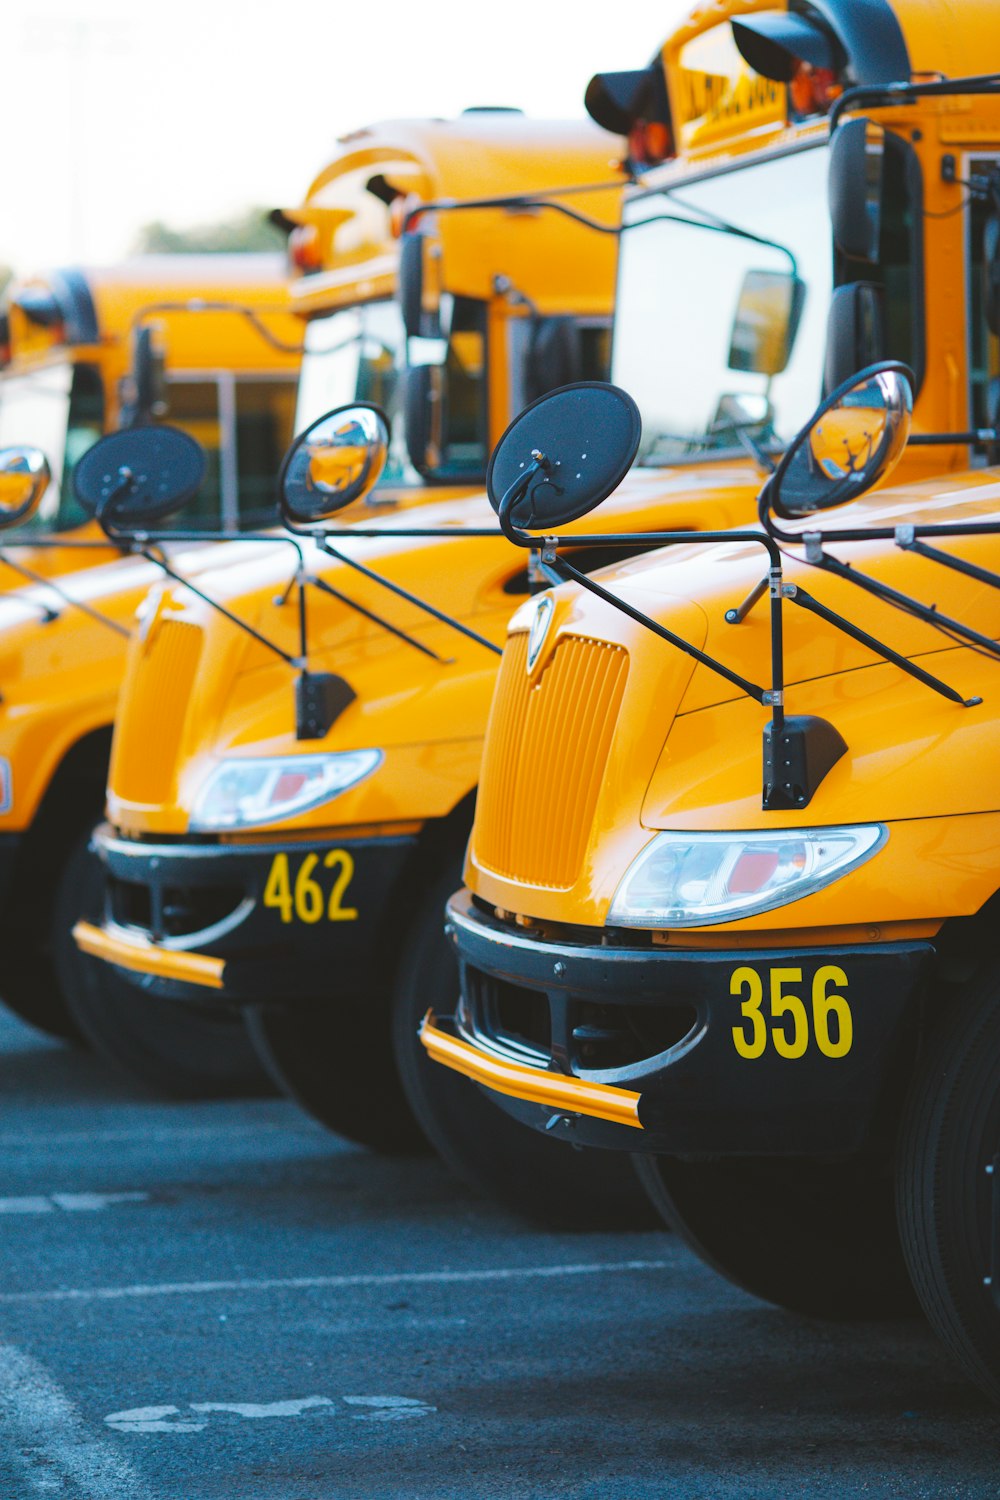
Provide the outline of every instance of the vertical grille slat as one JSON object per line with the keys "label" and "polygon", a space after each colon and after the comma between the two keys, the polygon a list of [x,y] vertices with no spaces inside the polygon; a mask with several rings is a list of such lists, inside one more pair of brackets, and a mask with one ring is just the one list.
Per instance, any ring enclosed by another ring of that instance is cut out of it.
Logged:
{"label": "vertical grille slat", "polygon": [[111,779],[116,795],[126,801],[142,804],[161,804],[173,795],[178,755],[202,647],[202,630],[194,624],[169,618],[160,621],[152,642],[133,642],[123,684],[112,757]]}
{"label": "vertical grille slat", "polygon": [[580,636],[563,636],[536,680],[526,672],[527,635],[518,633],[508,640],[491,711],[476,813],[475,856],[480,865],[510,879],[547,888],[568,889],[578,878],[622,700],[628,669],[628,654],[621,646]]}

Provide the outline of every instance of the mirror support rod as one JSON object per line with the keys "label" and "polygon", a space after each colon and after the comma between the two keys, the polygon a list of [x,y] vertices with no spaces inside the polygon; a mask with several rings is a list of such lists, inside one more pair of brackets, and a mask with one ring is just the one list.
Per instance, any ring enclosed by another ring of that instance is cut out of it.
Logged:
{"label": "mirror support rod", "polygon": [[1000,432],[995,428],[984,428],[971,431],[913,434],[907,439],[907,446],[941,446],[975,444],[994,444],[1000,437]]}
{"label": "mirror support rod", "polygon": [[148,547],[140,546],[139,551],[144,558],[158,567],[172,580],[191,591],[198,598],[260,644],[294,668],[299,665],[299,660],[278,646],[261,633],[227,609],[201,590],[187,578],[173,569],[162,556],[158,556]]}
{"label": "mirror support rod", "polygon": [[737,607],[726,611],[724,618],[727,624],[741,624],[760,599],[768,592],[771,575],[767,574],[759,581]]}
{"label": "mirror support rod", "polygon": [[[763,705],[771,707],[775,731],[782,731],[784,723],[783,639],[782,622],[782,566],[779,545],[766,533],[742,531],[703,532],[591,534],[545,537],[542,546],[542,562],[591,592],[734,685]],[[770,593],[772,685],[769,690],[752,683],[608,591],[557,554],[556,548],[583,544],[634,547],[637,534],[651,547],[679,544],[748,541],[767,550],[770,562],[767,584]],[[549,466],[544,454],[534,452],[532,460],[504,494],[497,510],[502,531],[513,544],[530,550],[540,543],[511,522],[511,510],[524,496],[533,475]]]}
{"label": "mirror support rod", "polygon": [[449,659],[442,657],[432,649],[356,601],[350,598],[319,577],[309,576],[307,582],[324,594],[334,598],[349,608],[423,654],[442,664],[451,664]]}
{"label": "mirror support rod", "polygon": [[[74,598],[66,592],[55,582],[6,556],[5,550],[0,547],[0,560],[21,576],[33,583],[50,589],[63,604],[70,609],[78,610],[86,616],[127,638],[130,633],[126,627],[85,603]],[[32,601],[44,614],[44,623],[51,623],[61,616],[41,601]]]}
{"label": "mirror support rod", "polygon": [[58,549],[69,550],[98,550],[107,552],[112,545],[119,551],[125,551],[124,544],[118,542],[86,540],[66,540],[50,538],[37,538],[29,536],[19,537],[6,537],[2,544],[4,549],[15,548],[50,550]]}
{"label": "mirror support rod", "polygon": [[928,624],[955,634],[994,656],[1000,657],[1000,644],[991,638],[883,583],[860,572],[823,551],[810,556],[807,548],[807,562],[848,581],[887,603],[899,608]]}
{"label": "mirror support rod", "polygon": [[1000,588],[1000,575],[986,569],[921,542],[913,536],[911,527],[902,526],[897,531],[896,542],[899,547],[959,572],[992,588]]}
{"label": "mirror support rod", "polygon": [[[502,648],[470,628],[400,586],[392,582],[331,546],[326,537],[318,539],[322,550],[337,561],[359,572],[365,577],[429,615],[497,655],[502,655]],[[494,531],[484,535],[497,535]],[[386,532],[379,532],[382,537]]]}
{"label": "mirror support rod", "polygon": [[673,646],[724,678],[755,700],[766,705],[774,703],[773,695],[760,686],[744,678],[606,589],[554,553],[553,559],[547,561],[567,580],[575,582]]}
{"label": "mirror support rod", "polygon": [[788,584],[784,589],[785,597],[840,630],[936,692],[960,706],[975,706],[982,702],[981,698],[964,699],[956,690],[879,641],[819,601],[806,590],[794,584]]}
{"label": "mirror support rod", "polygon": [[902,82],[885,85],[862,85],[848,90],[835,101],[829,113],[831,136],[845,112],[863,107],[904,106],[925,97],[971,94],[1000,94],[1000,74],[987,74],[917,84]]}

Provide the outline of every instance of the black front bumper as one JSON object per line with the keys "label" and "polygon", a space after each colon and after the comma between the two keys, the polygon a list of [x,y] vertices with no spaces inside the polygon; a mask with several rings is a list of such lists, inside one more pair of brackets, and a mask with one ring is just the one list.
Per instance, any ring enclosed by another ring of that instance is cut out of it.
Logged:
{"label": "black front bumper", "polygon": [[142,989],[172,999],[235,1005],[329,1001],[334,990],[339,1000],[366,993],[387,964],[386,923],[396,913],[407,863],[418,841],[411,836],[233,845],[214,843],[147,843],[124,839],[105,824],[95,833],[94,846],[107,872],[104,930],[125,937],[132,935],[179,954],[198,954],[224,961],[222,989],[208,991],[177,979],[125,969],[118,972]]}
{"label": "black front bumper", "polygon": [[[639,1130],[588,1114],[491,1092],[498,1105],[533,1128],[562,1135],[580,1144],[685,1155],[838,1155],[855,1153],[889,1132],[915,1049],[932,945],[916,941],[840,947],[695,951],[549,941],[512,928],[479,910],[464,890],[448,903],[448,932],[460,963],[462,999],[454,1017],[438,1017],[438,1025],[490,1057],[639,1094]],[[846,1001],[849,1027],[840,1027]]]}

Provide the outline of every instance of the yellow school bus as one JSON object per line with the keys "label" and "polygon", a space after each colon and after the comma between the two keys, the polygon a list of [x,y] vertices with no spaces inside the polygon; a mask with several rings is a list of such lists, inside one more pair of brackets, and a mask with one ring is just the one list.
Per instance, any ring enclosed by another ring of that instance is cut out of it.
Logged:
{"label": "yellow school bus", "polygon": [[[283,255],[152,255],[105,268],[71,268],[16,280],[8,290],[2,321],[3,351],[0,366],[0,446],[33,444],[45,454],[52,478],[30,523],[3,534],[0,544],[0,640],[4,663],[0,739],[0,863],[2,874],[0,996],[24,1017],[60,1035],[74,1029],[60,997],[66,945],[55,940],[53,927],[73,857],[103,803],[112,723],[131,616],[160,569],[146,559],[125,556],[81,510],[73,494],[73,469],[101,434],[137,423],[168,421],[194,436],[206,451],[206,480],[180,520],[193,531],[243,531],[272,516],[274,473],[292,432],[302,324],[288,309],[288,271]],[[194,570],[208,562],[208,547],[192,542],[173,557],[178,567]]]}
{"label": "yellow school bus", "polygon": [[[234,531],[272,517],[271,473],[291,431],[302,328],[288,307],[286,263],[281,255],[259,254],[146,255],[105,268],[73,267],[15,280],[7,290],[0,320],[0,443],[31,443],[46,453],[53,480],[30,526],[30,537],[42,544],[30,553],[17,549],[23,564],[55,576],[97,559],[85,549],[50,545],[54,540],[107,541],[78,507],[72,487],[73,466],[100,434],[149,420],[167,420],[193,434],[209,455],[206,479],[195,504],[185,512],[184,523]],[[3,589],[18,585],[18,576],[7,566],[0,575]]]}
{"label": "yellow school bus", "polygon": [[[80,966],[92,1026],[102,1016],[112,1050],[143,1025],[151,997],[247,1012],[259,1048],[291,1093],[328,1126],[378,1149],[411,1149],[424,1135],[467,1175],[523,1207],[574,1223],[627,1209],[629,1185],[583,1154],[569,1175],[559,1143],[538,1147],[423,1059],[415,1032],[429,993],[456,979],[437,916],[461,869],[499,643],[511,611],[545,581],[540,564],[508,553],[481,489],[489,449],[512,415],[546,390],[603,374],[618,246],[622,143],[594,129],[485,113],[419,128],[395,159],[381,129],[351,138],[369,217],[383,205],[400,224],[398,285],[371,277],[371,306],[341,310],[343,277],[322,268],[302,277],[295,294],[308,315],[300,427],[326,405],[379,401],[392,417],[389,466],[367,503],[378,524],[330,532],[320,588],[310,593],[310,660],[343,679],[352,697],[313,745],[297,743],[288,669],[183,590],[164,591],[147,643],[135,641],[122,700],[109,785],[108,822],[94,840],[107,875],[106,904],[77,928],[80,944],[103,968]],[[616,500],[616,522],[643,551],[643,530],[664,521],[695,530],[749,518],[760,472],[758,455],[721,430],[710,445],[710,475],[679,456],[666,492],[662,473],[637,475]],[[255,571],[211,581],[213,596],[292,647],[296,622],[274,605],[275,580],[261,562]],[[301,214],[300,254],[339,220],[321,215],[320,187]],[[192,642],[188,675],[167,686],[168,640]],[[614,338],[631,348],[646,313],[633,298]],[[576,547],[576,565],[593,568],[618,554]],[[635,171],[648,146],[629,147]]]}
{"label": "yellow school bus", "polygon": [[[992,936],[997,894],[995,771],[1000,510],[997,486],[997,202],[1000,77],[977,77],[1000,37],[995,8],[971,3],[956,25],[944,5],[880,3],[836,4],[781,11],[762,5],[703,7],[664,48],[675,127],[703,142],[707,163],[742,101],[773,99],[750,156],[725,163],[726,219],[800,253],[790,220],[819,235],[805,183],[828,184],[835,282],[826,347],[802,386],[801,431],[782,429],[784,455],[760,487],[761,530],[734,532],[713,546],[674,546],[601,575],[602,596],[574,583],[525,605],[513,619],[494,699],[464,887],[448,905],[448,930],[463,976],[459,1006],[443,991],[422,1029],[429,1056],[490,1090],[496,1103],[525,1126],[642,1157],[645,1182],[666,1216],[715,1267],[755,1293],[795,1309],[833,1316],[886,1315],[917,1296],[950,1347],[989,1393],[1000,1396],[997,1237],[1000,1044]],[[693,368],[680,387],[664,361],[642,439],[654,452],[692,403]],[[667,202],[711,191],[711,175],[689,186],[671,165],[647,182]],[[820,80],[829,102],[808,126],[794,122],[798,91]],[[726,364],[710,364],[712,310],[690,330],[716,389]],[[578,661],[574,693],[558,690],[570,660]],[[751,200],[768,206],[761,227],[743,214]],[[624,223],[651,210],[649,198],[624,207]],[[544,407],[530,437],[546,449]]]}

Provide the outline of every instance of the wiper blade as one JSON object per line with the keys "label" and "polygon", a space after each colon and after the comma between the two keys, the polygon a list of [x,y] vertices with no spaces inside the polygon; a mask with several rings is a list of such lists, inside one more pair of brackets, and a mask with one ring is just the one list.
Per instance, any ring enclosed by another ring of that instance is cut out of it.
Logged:
{"label": "wiper blade", "polygon": [[739,238],[777,251],[788,259],[792,276],[798,277],[798,261],[789,246],[743,228],[706,209],[682,199],[668,186],[649,190],[637,197],[658,195],[667,198],[693,217],[668,214],[658,214],[622,225],[622,232],[638,228],[644,224],[667,221]]}

